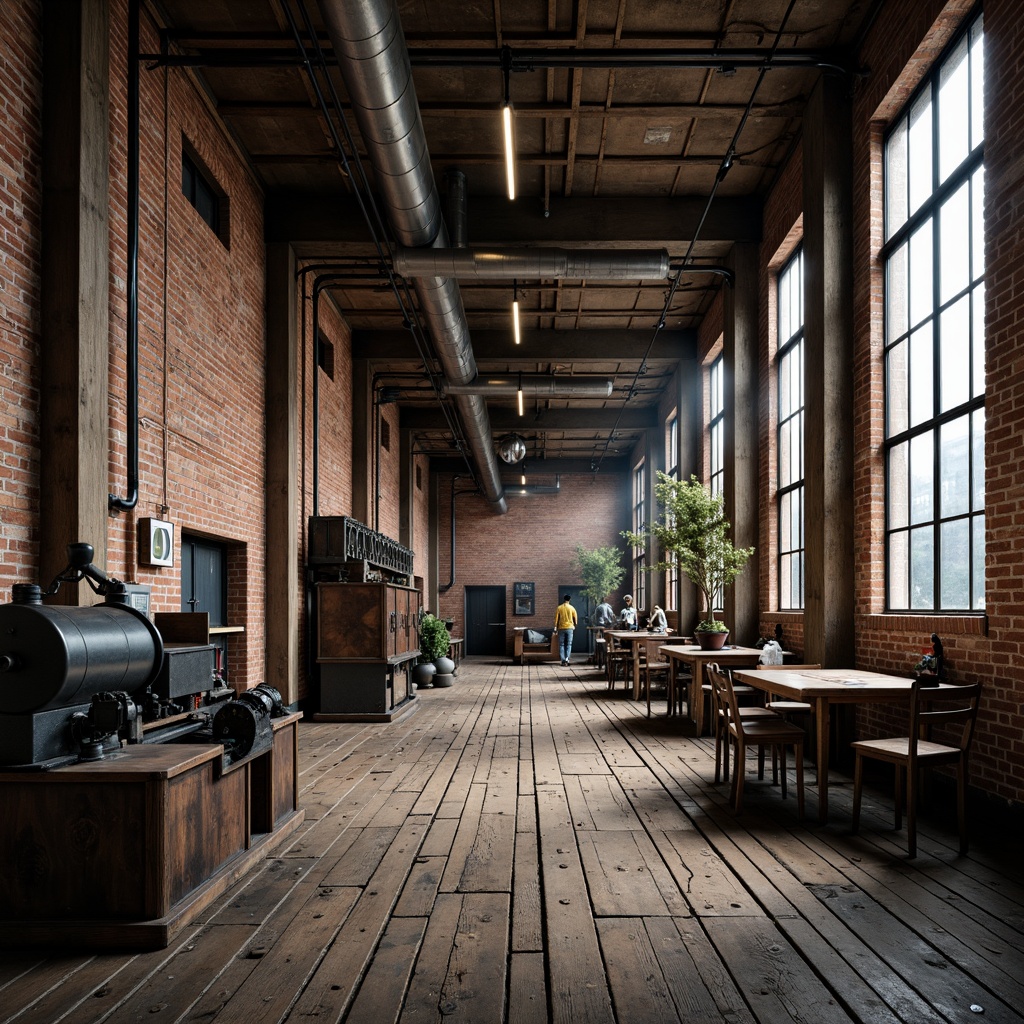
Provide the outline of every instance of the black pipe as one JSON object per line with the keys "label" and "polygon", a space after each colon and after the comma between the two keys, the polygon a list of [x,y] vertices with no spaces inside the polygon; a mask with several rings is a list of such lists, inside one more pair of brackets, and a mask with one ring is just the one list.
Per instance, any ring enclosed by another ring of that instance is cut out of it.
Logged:
{"label": "black pipe", "polygon": [[140,190],[140,82],[139,61],[140,35],[139,0],[129,0],[128,9],[127,125],[128,137],[127,170],[127,190],[126,351],[126,449],[128,495],[122,497],[108,492],[108,509],[117,512],[128,511],[136,507],[139,497],[139,443],[138,420],[139,389],[138,352],[138,305]]}
{"label": "black pipe", "polygon": [[452,477],[450,504],[450,574],[448,583],[438,587],[438,594],[447,593],[455,586],[455,557],[456,537],[455,514],[455,498],[460,494],[480,494],[480,488],[468,488],[461,491],[456,491],[456,483],[461,477],[457,474]]}

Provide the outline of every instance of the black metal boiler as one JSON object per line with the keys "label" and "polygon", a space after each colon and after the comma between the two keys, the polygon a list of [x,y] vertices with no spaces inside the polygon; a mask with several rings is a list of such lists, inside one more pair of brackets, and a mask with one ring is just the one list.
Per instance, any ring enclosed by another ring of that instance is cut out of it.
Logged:
{"label": "black metal boiler", "polygon": [[[218,769],[223,772],[269,749],[274,739],[270,719],[286,715],[279,692],[263,683],[233,700],[221,699],[231,692],[219,682],[215,689],[213,646],[165,645],[155,624],[128,603],[128,587],[92,565],[93,547],[84,543],[68,545],[69,564],[44,591],[36,584],[15,584],[10,604],[0,605],[0,767],[22,770],[45,770],[76,761],[102,759],[127,744],[180,742],[219,743],[224,747]],[[85,581],[104,601],[92,607],[45,605],[42,598],[56,593],[61,584]]]}

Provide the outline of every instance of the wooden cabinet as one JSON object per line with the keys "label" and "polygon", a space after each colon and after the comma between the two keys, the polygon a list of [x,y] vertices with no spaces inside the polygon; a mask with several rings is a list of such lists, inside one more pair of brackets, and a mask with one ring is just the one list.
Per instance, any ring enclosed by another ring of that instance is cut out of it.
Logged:
{"label": "wooden cabinet", "polygon": [[317,606],[316,658],[319,666],[320,688],[320,719],[360,719],[390,721],[415,698],[409,673],[418,655],[418,628],[422,596],[414,588],[384,583],[347,583],[321,582],[316,585]]}
{"label": "wooden cabinet", "polygon": [[220,774],[220,744],[136,744],[97,760],[37,773],[0,772],[0,926],[0,945],[70,945],[89,948],[163,949],[205,907],[300,824],[303,814],[297,807],[297,713],[275,720],[273,747],[239,768]]}

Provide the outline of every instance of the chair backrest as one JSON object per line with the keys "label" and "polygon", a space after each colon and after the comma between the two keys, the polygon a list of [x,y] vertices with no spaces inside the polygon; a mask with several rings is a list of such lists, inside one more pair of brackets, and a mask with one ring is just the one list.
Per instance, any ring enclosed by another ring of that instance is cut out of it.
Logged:
{"label": "chair backrest", "polygon": [[727,670],[723,670],[717,662],[710,662],[705,665],[705,674],[711,688],[712,710],[713,715],[721,715],[727,718],[731,716],[739,717],[738,708],[733,712],[732,707],[736,701]]}
{"label": "chair backrest", "polygon": [[[915,681],[912,693],[910,719],[910,756],[916,756],[917,740],[921,738],[929,738],[933,729],[942,728],[944,732],[938,743],[958,749],[966,755],[972,740],[980,699],[981,684],[947,685],[936,687],[926,687]],[[945,731],[946,727],[953,727],[951,734]]]}
{"label": "chair backrest", "polygon": [[757,670],[773,671],[784,670],[815,670],[823,667],[818,663],[813,664],[794,664],[772,665],[766,665],[758,664],[756,667]]}
{"label": "chair backrest", "polygon": [[663,662],[667,662],[667,657],[659,651],[659,648],[668,642],[672,642],[666,637],[653,637],[644,641],[642,646],[646,648],[646,658],[649,663]]}

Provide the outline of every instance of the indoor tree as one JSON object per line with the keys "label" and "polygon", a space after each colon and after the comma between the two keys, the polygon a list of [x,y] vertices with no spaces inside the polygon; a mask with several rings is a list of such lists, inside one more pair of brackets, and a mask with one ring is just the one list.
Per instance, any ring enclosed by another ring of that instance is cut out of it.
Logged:
{"label": "indoor tree", "polygon": [[714,616],[713,599],[738,577],[755,549],[735,547],[728,536],[730,525],[725,517],[722,495],[712,496],[707,488],[693,475],[689,481],[676,480],[661,471],[656,473],[655,497],[663,518],[635,533],[624,531],[623,535],[632,546],[643,547],[652,536],[658,543],[663,559],[649,567],[650,571],[670,569],[677,565],[700,591],[702,613],[705,617],[696,627],[697,632],[727,632],[728,627]]}
{"label": "indoor tree", "polygon": [[606,600],[619,586],[626,573],[625,568],[621,565],[622,551],[613,545],[588,549],[577,543],[575,550],[574,562],[583,581],[583,591],[596,605]]}

